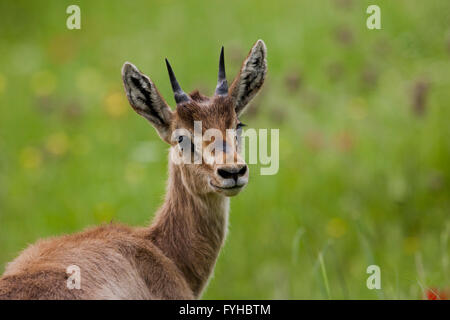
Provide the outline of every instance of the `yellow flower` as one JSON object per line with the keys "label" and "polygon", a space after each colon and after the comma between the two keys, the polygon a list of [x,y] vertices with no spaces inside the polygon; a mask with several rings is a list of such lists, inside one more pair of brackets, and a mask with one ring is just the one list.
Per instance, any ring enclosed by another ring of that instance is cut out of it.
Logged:
{"label": "yellow flower", "polygon": [[408,237],[404,239],[404,251],[408,254],[412,254],[416,252],[419,248],[419,239],[416,237]]}
{"label": "yellow flower", "polygon": [[42,154],[40,150],[34,147],[25,147],[21,152],[20,157],[20,161],[23,167],[27,169],[35,169],[41,166],[42,162]]}
{"label": "yellow flower", "polygon": [[124,93],[120,92],[112,92],[105,97],[104,103],[104,107],[109,116],[116,118],[122,116],[128,111],[127,102],[125,99]]}
{"label": "yellow flower", "polygon": [[34,74],[31,79],[31,87],[35,94],[39,96],[47,96],[49,95],[55,90],[57,81],[56,76],[52,73],[48,71],[41,71]]}
{"label": "yellow flower", "polygon": [[62,132],[58,133],[55,133],[48,137],[45,146],[47,151],[51,154],[56,156],[60,156],[65,154],[67,152],[69,144],[68,139],[66,134]]}
{"label": "yellow flower", "polygon": [[347,223],[343,220],[339,218],[332,218],[327,225],[326,230],[328,235],[335,238],[339,238],[343,236],[347,231]]}

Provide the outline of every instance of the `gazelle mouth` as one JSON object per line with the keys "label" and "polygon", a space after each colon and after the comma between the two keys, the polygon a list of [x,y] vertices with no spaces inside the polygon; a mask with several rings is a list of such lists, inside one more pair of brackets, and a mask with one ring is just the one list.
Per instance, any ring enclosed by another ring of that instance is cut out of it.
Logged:
{"label": "gazelle mouth", "polygon": [[243,187],[245,186],[243,185],[235,185],[231,187],[220,187],[216,185],[215,185],[211,182],[210,181],[210,185],[215,188],[223,190],[232,190],[239,189]]}

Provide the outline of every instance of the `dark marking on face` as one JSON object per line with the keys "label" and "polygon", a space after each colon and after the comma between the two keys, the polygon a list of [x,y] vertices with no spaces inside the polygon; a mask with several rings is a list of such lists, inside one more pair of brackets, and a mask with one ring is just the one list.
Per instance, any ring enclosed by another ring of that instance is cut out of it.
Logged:
{"label": "dark marking on face", "polygon": [[[152,86],[150,82],[146,81],[147,86],[148,86],[148,91],[146,90],[142,87],[141,80],[135,77],[131,77],[131,81],[132,81],[134,85],[144,97],[146,99],[143,99],[139,97],[138,98],[143,104],[147,106],[147,108],[145,111],[150,113],[150,115],[157,119],[157,120],[161,125],[164,124],[164,121],[158,112],[152,107],[154,102],[152,100],[151,96],[149,92],[152,88]],[[131,92],[130,95],[131,97]]]}

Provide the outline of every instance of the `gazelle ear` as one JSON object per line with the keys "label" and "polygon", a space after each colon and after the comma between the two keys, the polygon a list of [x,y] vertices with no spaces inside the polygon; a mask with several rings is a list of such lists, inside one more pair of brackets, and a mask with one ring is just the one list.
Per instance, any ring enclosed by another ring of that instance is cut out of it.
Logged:
{"label": "gazelle ear", "polygon": [[168,105],[162,97],[151,80],[145,75],[140,72],[133,64],[127,62],[123,65],[122,72],[122,77],[127,97],[132,108],[139,114],[147,119],[156,129],[161,138],[170,144],[171,124],[173,117],[173,113]]}
{"label": "gazelle ear", "polygon": [[266,62],[267,49],[265,44],[262,40],[258,40],[252,48],[244,62],[239,73],[233,82],[229,91],[235,102],[235,109],[237,115],[241,114],[249,102],[256,94],[264,83],[267,70],[267,60]]}

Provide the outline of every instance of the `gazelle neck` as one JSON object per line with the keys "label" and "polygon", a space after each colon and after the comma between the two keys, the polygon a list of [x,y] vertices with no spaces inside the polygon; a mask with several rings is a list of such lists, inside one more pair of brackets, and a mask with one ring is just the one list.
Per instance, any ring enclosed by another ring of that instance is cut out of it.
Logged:
{"label": "gazelle neck", "polygon": [[192,193],[184,184],[180,167],[170,162],[169,167],[169,178],[167,191],[164,203],[157,213],[153,222],[150,227],[150,239],[173,261],[184,275],[195,297],[199,297],[210,277],[226,235],[228,222],[229,198],[214,193],[199,195]]}

